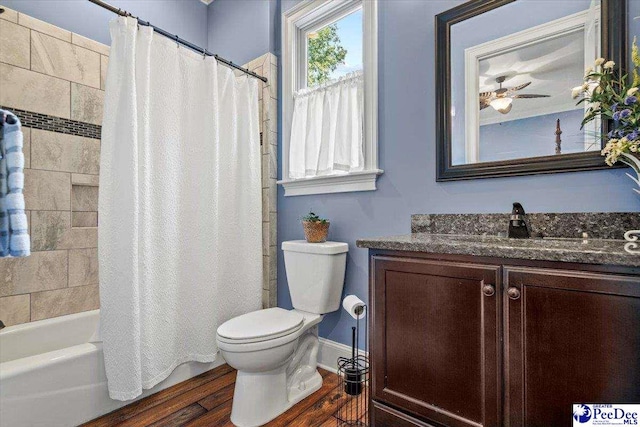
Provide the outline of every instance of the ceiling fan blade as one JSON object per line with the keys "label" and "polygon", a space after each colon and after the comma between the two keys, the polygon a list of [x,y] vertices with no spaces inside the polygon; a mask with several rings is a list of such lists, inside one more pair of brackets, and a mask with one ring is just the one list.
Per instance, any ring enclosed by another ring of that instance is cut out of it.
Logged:
{"label": "ceiling fan blade", "polygon": [[528,82],[508,89],[509,92],[512,93],[520,90],[530,85],[533,82]]}
{"label": "ceiling fan blade", "polygon": [[511,98],[518,99],[526,99],[541,98],[550,97],[550,95],[534,94],[517,94],[519,95],[515,95]]}
{"label": "ceiling fan blade", "polygon": [[490,99],[494,97],[495,97],[496,93],[495,91],[486,91],[488,92],[483,92],[479,93],[479,97],[481,100],[484,99]]}

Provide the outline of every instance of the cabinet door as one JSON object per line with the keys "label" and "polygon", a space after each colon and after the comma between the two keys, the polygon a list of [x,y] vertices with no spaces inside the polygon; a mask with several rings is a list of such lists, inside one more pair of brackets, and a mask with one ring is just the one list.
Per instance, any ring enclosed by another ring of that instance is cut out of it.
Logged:
{"label": "cabinet door", "polygon": [[500,267],[406,258],[374,256],[372,260],[371,298],[372,310],[371,348],[372,352],[372,398],[410,412],[424,419],[450,426],[497,426],[500,422],[500,318],[499,314],[500,278]]}
{"label": "cabinet door", "polygon": [[569,271],[505,267],[505,369],[505,421],[508,426],[551,426],[572,425],[572,403],[621,403],[640,402],[640,278]]}

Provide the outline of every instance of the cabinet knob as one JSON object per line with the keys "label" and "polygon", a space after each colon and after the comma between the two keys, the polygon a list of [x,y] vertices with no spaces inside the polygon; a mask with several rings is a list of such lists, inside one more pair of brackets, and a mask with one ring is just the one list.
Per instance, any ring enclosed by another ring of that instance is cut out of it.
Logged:
{"label": "cabinet knob", "polygon": [[493,285],[487,284],[488,285],[484,285],[482,289],[484,295],[488,297],[490,297],[494,295],[495,293],[495,288]]}
{"label": "cabinet knob", "polygon": [[513,300],[516,300],[520,298],[521,293],[519,289],[515,287],[509,287],[507,291],[508,297]]}

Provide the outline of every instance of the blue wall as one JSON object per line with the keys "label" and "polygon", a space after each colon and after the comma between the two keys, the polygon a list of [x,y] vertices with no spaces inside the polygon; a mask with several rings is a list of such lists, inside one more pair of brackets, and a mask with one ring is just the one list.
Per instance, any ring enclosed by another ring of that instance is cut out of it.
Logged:
{"label": "blue wall", "polygon": [[218,54],[239,64],[243,64],[268,52],[276,52],[276,26],[279,7],[278,2],[274,0],[216,0],[209,6],[208,15],[208,42],[209,50]]}
{"label": "blue wall", "polygon": [[[116,15],[91,3],[87,0],[0,0],[0,4],[15,10],[108,45],[110,45],[110,38],[108,24]],[[112,5],[127,11],[150,23],[179,36],[199,46],[206,46],[207,40],[207,6],[198,0],[155,0],[151,1],[131,0],[106,0]]]}
{"label": "blue wall", "polygon": [[[361,237],[409,233],[410,229],[410,215],[414,213],[469,213],[508,212],[513,201],[518,200],[531,212],[640,211],[640,199],[631,192],[631,181],[619,170],[614,170],[441,183],[435,183],[435,139],[434,16],[458,3],[453,1],[402,0],[404,1],[379,1],[379,137],[380,167],[386,171],[378,180],[378,191],[315,196],[285,197],[281,188],[278,195],[278,240],[302,239],[303,235],[298,218],[310,208],[331,220],[330,239],[347,242],[350,246],[345,293],[352,293],[367,299],[368,261],[367,250],[355,248],[355,240]],[[345,312],[340,311],[326,317],[320,325],[321,336],[344,343],[349,343],[349,331],[352,321]],[[291,307],[282,257],[280,256],[278,274],[278,302],[281,307]],[[635,11],[629,17],[640,15],[640,1],[632,0]],[[285,11],[296,2],[283,1],[281,10]],[[638,34],[637,20],[633,30]]]}
{"label": "blue wall", "polygon": [[[585,133],[580,128],[584,113],[584,109],[576,109],[568,111],[501,122],[479,126],[479,158],[481,162],[508,160],[516,158],[555,155],[556,144],[555,140],[556,120],[561,119],[561,148],[563,154],[585,152]],[[600,141],[594,142],[591,136],[592,145],[598,149]]]}

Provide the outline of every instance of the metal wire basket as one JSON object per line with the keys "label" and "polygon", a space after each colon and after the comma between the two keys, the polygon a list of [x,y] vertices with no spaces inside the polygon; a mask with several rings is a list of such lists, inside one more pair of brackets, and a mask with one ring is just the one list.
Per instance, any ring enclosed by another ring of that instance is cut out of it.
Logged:
{"label": "metal wire basket", "polygon": [[337,421],[337,426],[369,426],[369,420],[368,406],[369,402],[369,363],[368,358],[363,355],[358,355],[354,358],[346,358],[342,357],[338,359],[338,371],[339,379],[338,392],[342,394],[341,398],[336,399],[337,405],[334,415]]}
{"label": "metal wire basket", "polygon": [[352,328],[352,336],[351,357],[338,357],[337,364],[339,381],[338,388],[338,395],[336,401],[336,410],[334,414],[338,427],[347,426],[369,426],[369,408],[370,366],[368,358],[366,357],[368,340],[367,334],[368,330],[366,320],[364,324],[364,352],[359,348],[360,338],[360,323],[366,312],[366,306],[360,300],[361,305],[356,307],[352,315],[356,320],[356,326]]}

